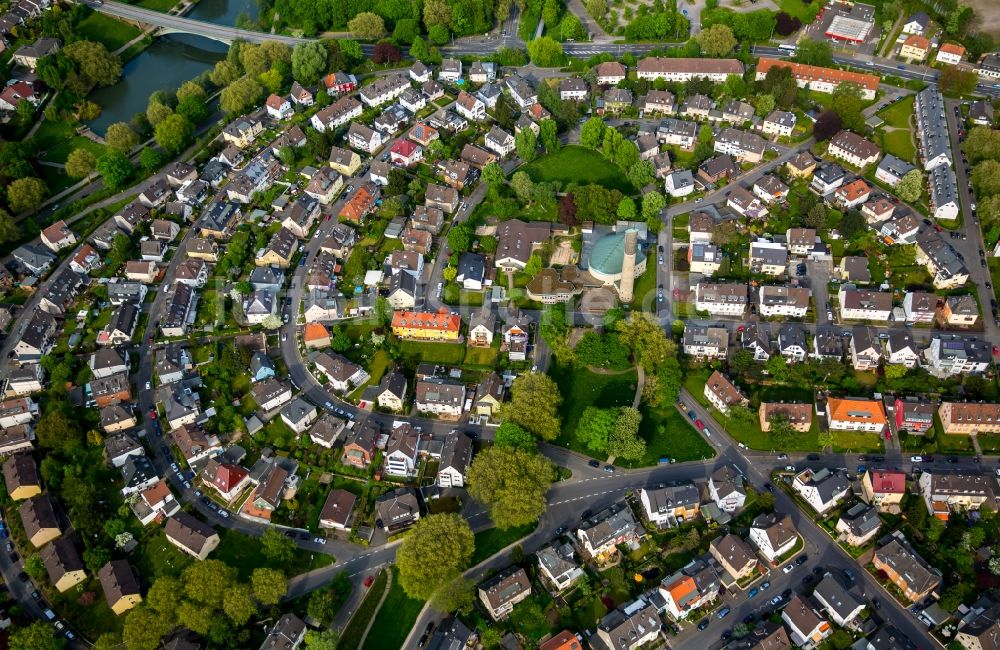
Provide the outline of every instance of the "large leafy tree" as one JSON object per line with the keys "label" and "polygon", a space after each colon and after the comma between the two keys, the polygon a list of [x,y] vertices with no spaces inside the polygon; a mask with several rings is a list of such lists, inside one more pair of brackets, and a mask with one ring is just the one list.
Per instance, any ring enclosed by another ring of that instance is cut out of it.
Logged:
{"label": "large leafy tree", "polygon": [[618,419],[618,409],[603,409],[591,406],[586,408],[583,413],[576,431],[576,439],[591,452],[602,454],[607,452],[609,439]]}
{"label": "large leafy tree", "polygon": [[96,169],[103,179],[105,186],[113,190],[119,189],[124,186],[131,176],[134,170],[133,166],[127,156],[119,151],[111,149],[107,151],[97,160]]}
{"label": "large leafy tree", "polygon": [[132,128],[127,124],[123,122],[119,122],[109,125],[105,135],[105,142],[110,148],[120,152],[126,153],[132,150],[138,143],[138,136]]}
{"label": "large leafy tree", "polygon": [[220,96],[220,107],[228,113],[235,114],[244,113],[255,105],[259,100],[263,92],[261,84],[251,76],[244,76],[234,81],[223,90]]}
{"label": "large leafy tree", "polygon": [[86,149],[79,148],[72,151],[69,155],[65,164],[65,171],[68,176],[75,179],[80,179],[85,177],[94,171],[96,164],[96,158],[93,153]]}
{"label": "large leafy tree", "polygon": [[906,173],[894,189],[899,198],[907,202],[913,202],[918,200],[922,194],[924,182],[923,173],[918,169],[914,169]]}
{"label": "large leafy tree", "polygon": [[608,438],[607,451],[609,455],[615,456],[626,460],[633,461],[641,459],[645,453],[646,446],[644,441],[639,435],[639,428],[642,417],[638,410],[630,407],[625,407],[621,410]]}
{"label": "large leafy tree", "polygon": [[251,585],[253,589],[254,596],[264,605],[276,605],[287,592],[287,581],[281,571],[274,569],[260,567],[253,570],[251,577]]}
{"label": "large leafy tree", "polygon": [[490,513],[491,518],[498,528],[503,529],[534,523],[544,512],[546,507],[546,493],[556,477],[554,468],[546,458],[537,452],[514,448],[493,447],[478,454],[468,470],[468,489],[471,496],[486,506]]}
{"label": "large leafy tree", "polygon": [[701,31],[695,35],[695,40],[698,44],[705,55],[711,58],[720,58],[729,54],[737,46],[737,41],[732,30],[728,25],[716,24],[708,28]]}
{"label": "large leafy tree", "polygon": [[438,590],[460,575],[461,571],[467,567],[474,551],[474,536],[466,520],[456,513],[429,515],[419,520],[404,540],[397,553],[396,562],[399,571],[400,583],[404,590],[410,597],[425,600],[432,597]]}
{"label": "large leafy tree", "polygon": [[156,125],[155,136],[158,144],[168,155],[177,155],[188,144],[194,133],[194,126],[187,118],[177,114],[172,114]]}
{"label": "large leafy tree", "polygon": [[360,39],[367,40],[373,40],[382,37],[385,33],[385,25],[382,17],[372,12],[361,12],[349,21],[347,25],[352,35]]}
{"label": "large leafy tree", "polygon": [[297,44],[292,51],[291,61],[293,78],[301,84],[306,85],[315,84],[326,71],[328,52],[326,47],[320,42],[313,41]]}
{"label": "large leafy tree", "polygon": [[544,440],[553,440],[560,434],[561,422],[558,410],[562,400],[558,387],[552,379],[543,373],[533,372],[519,376],[514,382],[511,391],[511,401],[503,408],[504,420],[511,420]]}
{"label": "large leafy tree", "polygon": [[7,186],[7,198],[10,209],[15,213],[28,212],[35,212],[39,208],[47,193],[47,188],[44,182],[40,179],[32,177],[27,177],[15,180]]}
{"label": "large leafy tree", "polygon": [[60,636],[53,636],[52,631],[46,624],[40,621],[36,621],[28,625],[15,628],[9,639],[9,650],[59,650],[65,646],[65,640]]}

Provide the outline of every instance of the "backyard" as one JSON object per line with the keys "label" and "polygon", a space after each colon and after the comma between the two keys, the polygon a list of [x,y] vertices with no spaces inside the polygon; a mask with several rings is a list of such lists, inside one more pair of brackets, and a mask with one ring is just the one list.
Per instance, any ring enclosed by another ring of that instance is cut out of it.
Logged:
{"label": "backyard", "polygon": [[509,545],[531,533],[537,525],[533,523],[526,525],[504,530],[497,528],[488,529],[475,534],[475,548],[471,562],[473,566],[480,563]]}
{"label": "backyard", "polygon": [[402,647],[407,635],[417,618],[424,604],[422,601],[410,598],[405,593],[400,583],[397,569],[393,566],[392,584],[386,598],[378,612],[363,646],[364,650],[395,650]]}
{"label": "backyard", "polygon": [[586,184],[598,184],[610,189],[616,189],[628,194],[634,193],[634,189],[622,171],[598,152],[585,147],[572,145],[564,147],[558,151],[544,156],[527,165],[522,169],[536,182],[552,182]]}
{"label": "backyard", "polygon": [[916,150],[912,140],[910,121],[914,108],[914,96],[908,96],[879,112],[878,116],[884,120],[884,131],[882,137],[882,144],[885,151],[905,161],[912,162],[916,154]]}
{"label": "backyard", "polygon": [[102,43],[109,51],[113,52],[140,35],[140,30],[134,26],[96,12],[93,12],[77,25],[77,33],[84,39]]}

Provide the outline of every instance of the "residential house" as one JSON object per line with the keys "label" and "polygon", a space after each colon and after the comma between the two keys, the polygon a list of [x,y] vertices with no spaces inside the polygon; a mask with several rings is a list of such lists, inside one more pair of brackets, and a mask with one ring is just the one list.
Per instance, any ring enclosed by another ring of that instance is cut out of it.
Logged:
{"label": "residential house", "polygon": [[695,94],[686,96],[678,113],[680,115],[697,119],[708,119],[710,112],[711,114],[713,104],[710,98],[702,94]]}
{"label": "residential house", "polygon": [[389,434],[384,453],[386,473],[394,476],[411,477],[416,476],[417,468],[418,449],[420,439],[419,432],[408,423],[402,422],[395,425]]}
{"label": "residential house", "polygon": [[639,60],[637,67],[637,78],[648,80],[663,79],[667,81],[684,82],[694,79],[705,79],[718,83],[724,82],[730,74],[740,75],[744,74],[744,65],[735,59],[712,59],[648,57]]}
{"label": "residential house", "polygon": [[782,611],[781,618],[788,627],[790,637],[793,644],[798,647],[807,650],[818,647],[822,641],[833,633],[833,628],[821,615],[813,600],[808,596],[802,594],[794,593],[789,602]]}
{"label": "residential house", "polygon": [[765,432],[769,431],[774,420],[781,419],[796,431],[805,432],[811,430],[813,409],[812,404],[776,402],[762,402],[758,411],[761,430]]}
{"label": "residential house", "polygon": [[966,52],[965,47],[954,43],[945,43],[940,46],[935,59],[936,62],[951,65],[959,65]]}
{"label": "residential house", "polygon": [[895,209],[895,205],[885,197],[878,197],[867,201],[862,205],[861,212],[865,218],[867,223],[873,224],[885,221],[891,217]]}
{"label": "residential house", "polygon": [[164,529],[167,540],[184,552],[200,560],[204,560],[219,545],[220,537],[212,527],[184,511],[181,511],[168,519]]}
{"label": "residential house", "polygon": [[761,317],[786,316],[796,318],[804,318],[809,308],[810,292],[809,288],[783,285],[761,285],[759,292],[759,308]]}
{"label": "residential house", "polygon": [[345,440],[341,457],[341,463],[361,468],[365,468],[371,465],[376,449],[375,445],[381,433],[379,426],[374,420],[368,419],[351,430]]}
{"label": "residential house", "polygon": [[315,101],[313,92],[309,89],[302,86],[297,81],[293,81],[290,92],[290,97],[291,101],[300,106],[304,107],[308,107],[313,105]]}
{"label": "residential house", "polygon": [[895,187],[907,173],[916,168],[913,165],[890,154],[886,154],[879,163],[875,172],[875,178],[891,187]]}
{"label": "residential house", "polygon": [[441,60],[438,73],[438,80],[453,83],[459,80],[462,76],[463,63],[457,59],[446,59]]}
{"label": "residential house", "polygon": [[36,549],[57,538],[62,534],[54,509],[53,503],[50,496],[45,494],[27,498],[19,507],[19,513],[25,535],[28,540]]}
{"label": "residential house", "polygon": [[497,160],[495,155],[475,145],[468,143],[463,148],[460,155],[460,159],[475,168],[481,170],[487,165]]}
{"label": "residential house", "polygon": [[653,488],[642,488],[637,491],[637,495],[642,506],[642,513],[646,520],[660,528],[671,528],[693,520],[700,514],[700,496],[698,488],[690,481],[685,481]]}
{"label": "residential house", "polygon": [[[697,243],[689,244],[688,251],[688,257],[689,269],[691,273],[698,273],[704,276],[712,276],[720,269],[723,258],[723,255],[719,248],[713,244]],[[685,169],[685,173],[690,177],[690,172]]]}
{"label": "residential house", "polygon": [[332,104],[321,109],[312,116],[310,120],[311,125],[319,132],[333,131],[361,116],[363,107],[361,103],[355,97],[343,96]]}
{"label": "residential house", "polygon": [[808,350],[805,336],[805,332],[802,327],[794,323],[786,323],[779,328],[778,339],[778,351],[789,363],[800,362],[805,360]]}
{"label": "residential house", "polygon": [[786,162],[786,167],[790,175],[794,178],[803,178],[807,179],[812,175],[816,168],[816,160],[807,152],[801,152]]}
{"label": "residential house", "polygon": [[327,413],[320,416],[319,420],[314,424],[309,433],[311,441],[330,450],[345,431],[347,423],[345,419]]}
{"label": "residential house", "polygon": [[368,380],[368,373],[361,367],[337,353],[320,352],[310,359],[319,372],[326,376],[327,381],[333,390],[344,393]]}
{"label": "residential house", "polygon": [[754,551],[743,539],[731,533],[713,539],[709,546],[709,552],[719,563],[728,575],[732,582],[744,580],[754,574],[758,565],[758,560]]}
{"label": "residential house", "polygon": [[359,96],[361,100],[366,106],[373,107],[387,103],[395,99],[404,91],[411,86],[409,80],[406,76],[399,74],[394,74],[379,78],[375,82],[361,88],[359,92]]}
{"label": "residential house", "polygon": [[918,365],[920,358],[920,348],[915,344],[912,336],[908,330],[895,330],[890,334],[886,344],[885,354],[887,363],[902,365],[908,368],[913,368]]}
{"label": "residential house", "polygon": [[536,552],[540,574],[546,582],[554,587],[559,592],[566,590],[581,578],[585,577],[585,572],[574,560],[572,547],[567,544],[557,546],[548,545]]}
{"label": "residential house", "polygon": [[52,586],[62,593],[82,582],[86,579],[86,574],[82,560],[72,541],[66,538],[56,539],[42,549],[39,556],[45,568]]}
{"label": "residential house", "polygon": [[108,605],[115,614],[119,616],[139,604],[142,600],[140,584],[132,567],[126,560],[112,560],[105,564],[98,572],[98,577],[105,595]]}
{"label": "residential house", "polygon": [[836,398],[830,397],[827,402],[826,409],[828,425],[831,430],[852,431],[863,431],[875,433],[882,433],[887,423],[887,419],[883,403],[879,400],[860,398]]}
{"label": "residential house", "polygon": [[813,91],[830,94],[843,83],[849,83],[857,85],[861,90],[862,98],[866,100],[874,100],[881,77],[874,74],[860,73],[832,68],[828,68],[797,63],[782,59],[776,59],[762,56],[757,63],[755,77],[757,81],[763,80],[771,68],[777,67],[790,68],[797,85],[801,88],[807,88]]}
{"label": "residential house", "polygon": [[493,62],[476,60],[471,64],[469,71],[469,80],[474,83],[482,84],[494,81],[497,75],[497,64]]}
{"label": "residential house", "polygon": [[601,62],[594,68],[595,78],[598,85],[602,85],[609,86],[616,85],[625,79],[626,73],[625,66],[616,61]]}
{"label": "residential house", "polygon": [[519,109],[523,110],[527,109],[538,102],[537,93],[528,81],[519,75],[515,74],[506,78],[504,81],[505,88],[517,105]]}
{"label": "residential house", "polygon": [[887,322],[891,316],[893,299],[893,293],[860,290],[851,285],[841,285],[838,294],[840,313],[842,319],[847,320],[864,321]]}
{"label": "residential house", "polygon": [[453,341],[458,341],[461,325],[461,319],[459,315],[442,310],[438,312],[412,312],[398,311],[394,313],[392,321],[393,334],[402,339]]}
{"label": "residential house", "polygon": [[611,88],[604,93],[603,98],[604,110],[612,112],[620,112],[629,108],[632,106],[634,99],[631,91],[625,88]]}
{"label": "residential house", "polygon": [[301,397],[297,397],[281,408],[280,413],[281,420],[293,431],[298,434],[305,433],[319,415],[315,406]]}
{"label": "residential house", "polygon": [[52,348],[57,330],[57,322],[53,316],[44,310],[37,310],[32,315],[20,338],[15,344],[13,350],[18,363],[22,365],[29,362],[40,362],[42,357],[48,355]]}
{"label": "residential house", "polygon": [[692,612],[717,600],[722,586],[719,575],[719,566],[710,555],[706,558],[698,558],[673,574],[663,578],[658,588],[659,594],[666,603],[666,612],[676,621],[684,620]]}
{"label": "residential house", "polygon": [[469,120],[477,122],[484,120],[486,116],[486,107],[483,101],[477,97],[463,90],[459,94],[455,104],[455,111],[463,117]]}
{"label": "residential house", "polygon": [[677,146],[685,151],[689,151],[693,150],[697,138],[698,126],[696,122],[673,118],[660,120],[656,131],[657,139],[662,143]]}
{"label": "residential house", "polygon": [[420,517],[420,510],[415,491],[411,488],[401,488],[381,495],[375,502],[376,526],[383,528],[386,533],[396,533],[416,523]]}
{"label": "residential house", "polygon": [[459,202],[460,196],[457,190],[452,187],[446,187],[434,184],[428,184],[425,193],[425,206],[429,208],[433,207],[440,209],[444,212],[449,214],[455,211]]}
{"label": "residential house", "polygon": [[987,476],[969,473],[949,473],[924,471],[920,474],[918,485],[929,514],[947,522],[951,512],[963,513],[978,510],[982,507],[993,509],[993,501],[996,491],[996,481]]}
{"label": "residential house", "polygon": [[842,130],[830,140],[827,152],[832,157],[841,159],[855,167],[862,168],[878,162],[882,150],[873,143],[850,131]]}
{"label": "residential house", "polygon": [[559,85],[559,89],[560,99],[564,101],[582,101],[586,99],[588,94],[588,87],[586,81],[577,77],[571,77],[562,80]]}
{"label": "residential house", "polygon": [[748,300],[747,285],[738,283],[713,283],[699,282],[696,288],[695,308],[699,311],[705,311],[714,316],[727,316],[742,317],[745,311]]}
{"label": "residential house", "polygon": [[436,378],[417,380],[415,387],[415,405],[418,413],[431,414],[446,420],[458,420],[462,414],[465,397],[465,385],[447,379]]}
{"label": "residential house", "polygon": [[[600,619],[595,634],[589,640],[592,647],[599,650],[636,650],[659,639],[661,626],[657,607],[643,598],[634,601],[610,612]],[[579,642],[575,646],[572,642],[568,645],[557,647],[569,648],[580,647]]]}
{"label": "residential house", "polygon": [[59,51],[61,47],[61,40],[54,38],[43,37],[36,40],[31,44],[22,45],[13,54],[13,59],[16,64],[23,66],[34,72],[40,59],[53,55]]}
{"label": "residential house", "polygon": [[294,232],[283,226],[272,236],[266,247],[257,251],[254,262],[256,266],[274,266],[284,269],[290,267],[292,258],[298,249],[298,239]]}
{"label": "residential house", "polygon": [[344,489],[331,489],[320,512],[319,521],[319,527],[325,529],[349,530],[351,518],[358,497]]}
{"label": "residential house", "polygon": [[180,450],[184,459],[190,464],[195,463],[202,459],[208,458],[222,452],[222,447],[217,437],[206,432],[198,425],[193,423],[184,423],[177,426],[170,431],[170,437]]}
{"label": "residential house", "polygon": [[899,52],[899,56],[911,63],[916,62],[923,62],[926,58],[931,46],[930,40],[920,35],[913,34],[907,37],[901,46]]}
{"label": "residential house", "polygon": [[787,271],[788,253],[785,245],[764,240],[758,240],[750,244],[749,257],[749,265],[753,273],[775,276],[782,275]]}
{"label": "residential house", "polygon": [[969,272],[961,255],[947,242],[935,234],[927,237],[917,237],[915,260],[917,264],[924,265],[933,278],[934,287],[939,290],[954,289],[965,285],[969,278]]}
{"label": "residential house", "polygon": [[239,204],[227,201],[216,201],[210,205],[202,215],[196,225],[202,237],[214,239],[228,239],[232,232],[238,224],[242,216],[241,208]]}
{"label": "residential house", "polygon": [[745,406],[750,402],[739,388],[732,383],[727,377],[716,370],[709,378],[704,388],[704,394],[710,403],[721,412],[725,414],[729,413],[730,406],[735,405],[739,407]]}
{"label": "residential house", "polygon": [[664,186],[667,193],[672,197],[677,198],[689,195],[694,191],[695,187],[693,173],[689,170],[685,169],[675,171],[666,175],[664,182]]}
{"label": "residential house", "polygon": [[719,358],[723,359],[727,357],[729,344],[729,330],[725,328],[701,326],[685,323],[683,342],[684,353],[698,358],[712,359]]}
{"label": "residential house", "polygon": [[942,314],[947,324],[951,326],[968,327],[974,326],[979,318],[979,308],[975,297],[969,294],[949,296],[945,299]]}
{"label": "residential house", "polygon": [[631,510],[626,504],[616,503],[602,510],[583,522],[576,532],[576,543],[582,555],[586,558],[602,562],[610,558],[616,551],[618,545],[637,541],[645,534],[634,518]]}
{"label": "residential house", "polygon": [[80,247],[70,260],[70,270],[81,275],[86,275],[91,271],[101,266],[101,260],[99,255],[95,249],[86,243]]}
{"label": "residential house", "polygon": [[807,469],[796,475],[792,485],[793,489],[811,506],[821,515],[836,506],[838,502],[850,494],[850,484],[843,472],[826,468],[817,470]]}
{"label": "residential house", "polygon": [[505,157],[514,151],[515,147],[515,141],[514,136],[497,126],[493,126],[485,137],[485,147],[497,153],[501,158]]}
{"label": "residential house", "polygon": [[879,531],[881,523],[876,507],[860,502],[855,504],[842,513],[837,522],[835,531],[840,534],[840,540],[854,547],[862,547],[871,541]]}
{"label": "residential house", "polygon": [[793,131],[796,124],[796,118],[795,114],[787,111],[778,110],[774,110],[765,117],[760,128],[765,135],[774,135],[782,137],[791,137]]}
{"label": "residential house", "polygon": [[[784,201],[788,194],[789,188],[776,177],[772,175],[765,175],[755,182],[752,188],[754,195],[769,204]],[[811,252],[812,246],[809,247]]]}
{"label": "residential house", "polygon": [[875,549],[872,563],[876,569],[885,573],[889,581],[897,587],[908,601],[916,602],[936,592],[941,584],[941,574],[914,551],[901,533],[897,532],[887,543]]}
{"label": "residential house", "polygon": [[260,409],[265,412],[271,412],[283,406],[292,399],[292,393],[290,387],[276,379],[272,377],[256,383],[251,386],[252,393],[257,404]]}
{"label": "residential house", "polygon": [[837,274],[840,280],[854,284],[869,284],[871,281],[871,274],[867,257],[859,256],[844,256],[837,268]]}
{"label": "residential house", "polygon": [[249,147],[253,143],[257,136],[263,132],[263,123],[257,118],[250,116],[241,116],[230,123],[223,129],[222,134],[224,141],[233,145],[241,149]]}
{"label": "residential house", "polygon": [[719,153],[732,155],[739,162],[759,163],[763,158],[766,145],[766,141],[758,135],[754,133],[733,128],[725,128],[714,138],[714,150]]}
{"label": "residential house", "polygon": [[232,503],[250,483],[249,471],[237,464],[214,457],[209,459],[201,473],[201,478],[204,483],[214,488],[226,503]]}
{"label": "residential house", "polygon": [[903,430],[911,434],[922,435],[928,431],[933,424],[934,416],[938,409],[937,404],[918,398],[909,396],[904,398],[897,397],[889,408],[893,415],[893,422],[897,431]]}
{"label": "residential house", "polygon": [[465,486],[465,476],[472,459],[472,439],[464,433],[457,431],[453,431],[446,435],[438,467],[438,472],[436,476],[436,484],[441,488]]}
{"label": "residential house", "polygon": [[527,575],[523,568],[515,566],[503,570],[491,578],[479,584],[477,588],[478,597],[492,618],[496,621],[505,619],[517,604],[531,596],[531,585]]}
{"label": "residential house", "polygon": [[788,515],[784,513],[766,513],[757,516],[752,523],[749,535],[749,541],[770,563],[775,564],[794,548],[798,540],[798,535]]}
{"label": "residential house", "polygon": [[404,375],[394,370],[384,375],[378,386],[376,396],[376,400],[379,407],[388,410],[398,412],[402,410],[405,400],[407,389],[407,381]]}
{"label": "residential house", "polygon": [[145,450],[134,434],[130,433],[116,433],[105,438],[105,455],[107,460],[114,468],[121,468],[130,457],[136,457],[145,455]]}
{"label": "residential house", "polygon": [[951,166],[942,164],[935,167],[931,170],[928,181],[928,186],[930,190],[930,207],[933,212],[934,219],[951,221],[957,218],[959,212],[957,182],[955,173]]}
{"label": "residential house", "polygon": [[975,435],[981,433],[987,434],[1000,432],[1000,404],[981,402],[952,402],[948,401],[941,403],[938,413],[944,433],[955,435]]}
{"label": "residential house", "polygon": [[313,225],[320,215],[320,203],[312,197],[299,197],[289,206],[285,208],[282,213],[284,217],[281,225],[298,237],[303,239],[307,238]]}
{"label": "residential house", "polygon": [[75,245],[78,241],[77,237],[63,220],[59,220],[42,230],[40,237],[42,243],[52,251],[57,252],[65,248]]}
{"label": "residential house", "polygon": [[811,187],[824,197],[838,188],[846,181],[846,173],[844,169],[833,163],[825,163],[814,171],[811,183]]}
{"label": "residential house", "polygon": [[730,191],[726,205],[742,216],[748,217],[750,219],[763,219],[767,217],[768,211],[762,202],[758,198],[742,187],[736,187]]}
{"label": "residential house", "polygon": [[945,377],[958,374],[985,372],[991,361],[991,345],[987,342],[977,339],[960,335],[948,335],[942,334],[933,337],[928,348],[924,349],[924,357],[928,371],[938,377]]}
{"label": "residential house", "polygon": [[849,209],[857,207],[867,201],[870,195],[870,187],[863,179],[858,179],[848,184],[835,189],[834,196],[835,200],[842,208]]}
{"label": "residential house", "polygon": [[41,494],[42,490],[41,480],[37,465],[30,454],[13,454],[3,463],[2,470],[7,492],[11,499],[18,501],[34,497]]}

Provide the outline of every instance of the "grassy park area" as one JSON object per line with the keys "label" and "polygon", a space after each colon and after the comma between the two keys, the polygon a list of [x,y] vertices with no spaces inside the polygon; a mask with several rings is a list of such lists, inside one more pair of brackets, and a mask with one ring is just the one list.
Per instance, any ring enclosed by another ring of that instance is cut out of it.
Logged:
{"label": "grassy park area", "polygon": [[585,184],[598,184],[610,189],[617,189],[627,194],[633,193],[634,189],[622,171],[598,152],[581,146],[567,146],[554,153],[545,155],[522,168],[535,182],[553,182]]}

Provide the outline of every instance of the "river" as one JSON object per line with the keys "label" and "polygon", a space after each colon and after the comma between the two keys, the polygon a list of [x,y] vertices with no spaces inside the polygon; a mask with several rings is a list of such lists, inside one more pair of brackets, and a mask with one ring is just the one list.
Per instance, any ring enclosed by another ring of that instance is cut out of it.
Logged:
{"label": "river", "polygon": [[[118,122],[129,122],[135,114],[146,110],[149,95],[158,90],[179,87],[183,82],[191,79],[212,68],[216,62],[224,58],[228,48],[225,44],[198,36],[182,34],[157,37],[151,46],[124,64],[121,80],[113,86],[97,89],[88,97],[103,108],[101,115],[88,124],[94,132],[103,135],[109,125]],[[256,0],[200,0],[186,17],[222,25],[235,26],[238,16],[244,13],[255,19],[259,12]]]}

